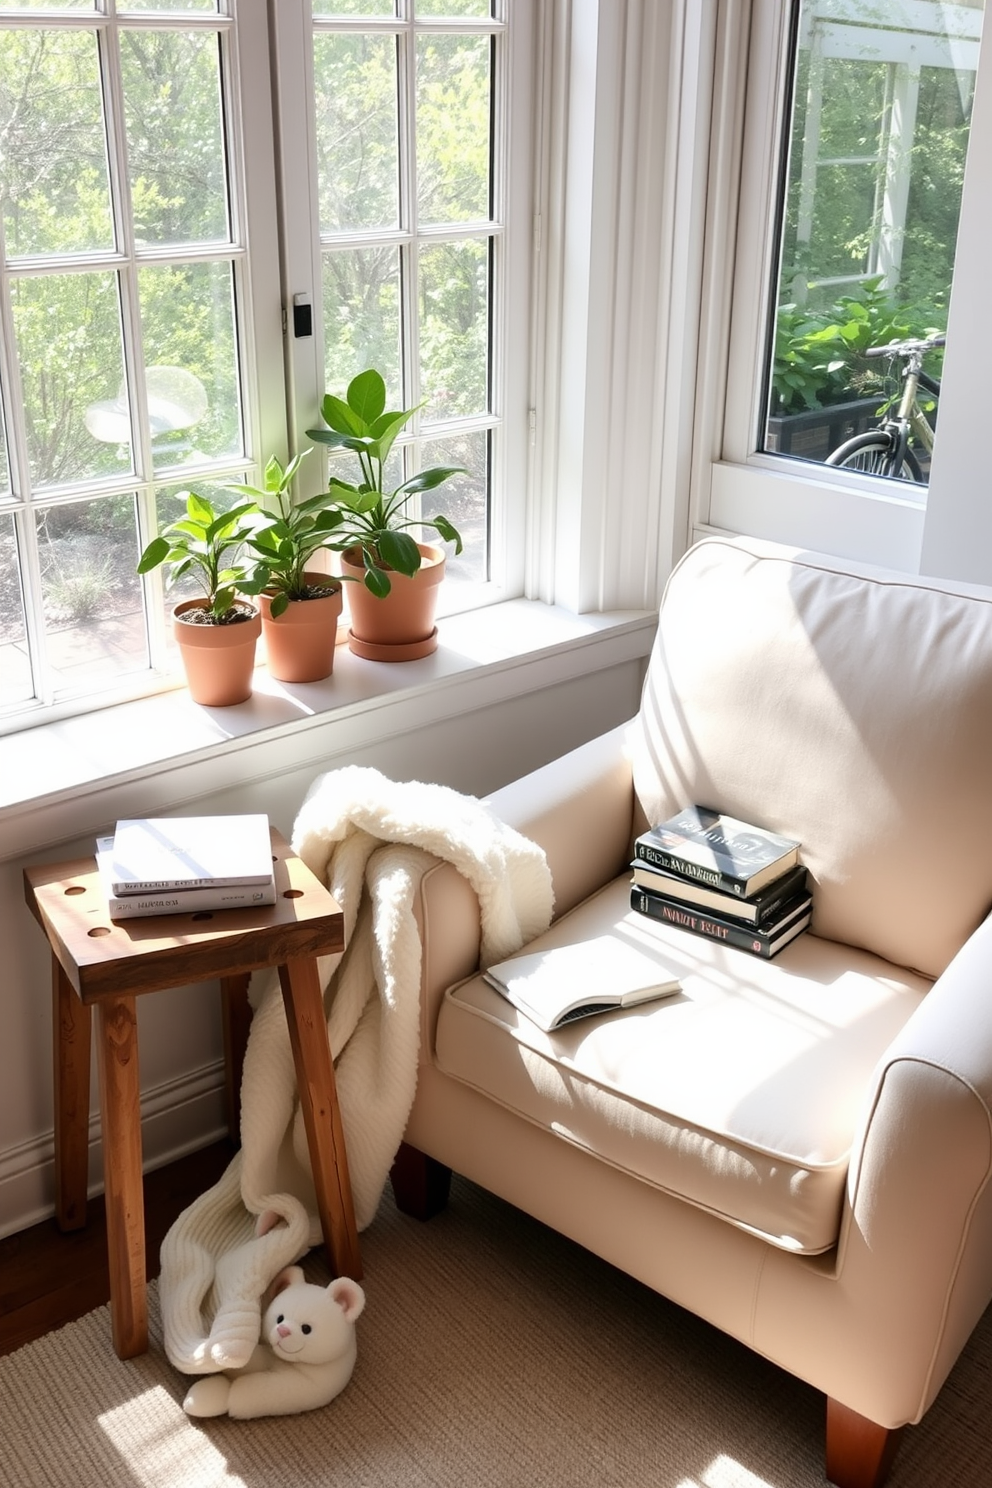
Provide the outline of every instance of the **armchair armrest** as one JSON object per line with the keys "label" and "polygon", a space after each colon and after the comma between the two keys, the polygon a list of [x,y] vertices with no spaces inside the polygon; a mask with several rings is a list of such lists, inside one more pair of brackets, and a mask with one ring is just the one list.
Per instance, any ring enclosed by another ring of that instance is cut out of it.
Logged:
{"label": "armchair armrest", "polygon": [[619,726],[485,798],[499,818],[544,848],[553,878],[556,918],[621,873],[632,852],[635,802],[627,725]]}
{"label": "armchair armrest", "polygon": [[[921,1419],[992,1296],[992,917],[982,924],[942,974],[883,1057],[852,1154],[840,1240],[832,1281],[811,1298],[801,1276],[776,1255],[766,1269],[755,1345],[780,1358],[801,1291],[805,1299],[804,1324],[819,1353],[815,1377],[828,1394],[888,1428]],[[829,1268],[827,1257],[811,1260],[812,1267]]]}
{"label": "armchair armrest", "polygon": [[[545,848],[554,884],[556,914],[573,906],[622,871],[631,849],[634,803],[631,768],[625,747],[625,726],[596,739],[489,796],[486,802],[499,818]],[[478,899],[469,884],[450,863],[435,862],[424,874],[414,906],[423,946],[421,1001],[421,1061],[430,1060],[440,1002],[446,988],[472,974],[478,967],[481,935]]]}

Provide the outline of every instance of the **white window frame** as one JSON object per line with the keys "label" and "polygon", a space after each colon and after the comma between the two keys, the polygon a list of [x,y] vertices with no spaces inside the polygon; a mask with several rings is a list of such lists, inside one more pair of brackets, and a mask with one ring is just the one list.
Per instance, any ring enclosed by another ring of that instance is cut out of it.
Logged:
{"label": "white window frame", "polygon": [[[524,593],[527,509],[530,455],[532,280],[536,0],[498,0],[497,15],[491,22],[423,21],[424,30],[505,32],[499,90],[506,105],[495,109],[493,174],[508,185],[504,216],[495,218],[495,310],[492,327],[491,414],[464,427],[499,427],[490,493],[489,581],[469,586],[441,586],[439,614],[495,603]],[[321,319],[321,244],[316,182],[316,128],[312,87],[313,49],[310,0],[282,0],[272,7],[273,67],[280,123],[281,226],[288,407],[288,438],[294,452],[310,446],[305,430],[320,424],[319,407],[324,388],[324,348]],[[292,335],[293,304],[299,295],[312,305],[314,335],[298,339]],[[321,490],[326,456],[321,450],[319,460],[306,461],[298,478],[301,495]],[[366,24],[387,33],[416,25],[404,0],[399,18]],[[396,238],[409,238],[408,225]]]}
{"label": "white window frame", "polygon": [[707,228],[707,264],[700,322],[699,366],[708,369],[718,391],[697,408],[692,498],[694,536],[715,529],[747,534],[900,569],[981,582],[992,581],[992,516],[976,476],[983,468],[982,344],[974,323],[988,302],[982,283],[992,216],[986,184],[992,172],[992,44],[987,23],[979,58],[942,385],[940,428],[927,495],[893,494],[890,483],[764,454],[756,449],[761,416],[765,327],[771,310],[779,138],[787,79],[790,0],[718,0],[720,21],[712,56],[699,55],[700,68],[711,66],[718,83],[714,103]]}

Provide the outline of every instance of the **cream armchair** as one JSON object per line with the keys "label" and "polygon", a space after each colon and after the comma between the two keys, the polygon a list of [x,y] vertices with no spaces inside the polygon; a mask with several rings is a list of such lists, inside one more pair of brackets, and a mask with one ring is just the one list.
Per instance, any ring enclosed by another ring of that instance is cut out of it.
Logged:
{"label": "cream armchair", "polygon": [[[440,864],[425,875],[419,909],[425,939],[419,1088],[393,1178],[400,1205],[423,1215],[442,1203],[451,1168],[485,1186],[729,1333],[826,1394],[826,1475],[843,1488],[882,1483],[902,1428],[924,1416],[992,1295],[992,756],[992,603],[986,594],[742,540],[709,539],[688,552],[669,580],[638,719],[492,796],[495,812],[545,847],[556,890],[556,921],[536,945],[577,941],[607,929],[657,946],[684,986],[675,998],[542,1034],[478,976],[478,908],[464,879]],[[655,923],[629,910],[627,865],[634,833],[695,801],[801,839],[814,890],[814,926],[770,962]]]}

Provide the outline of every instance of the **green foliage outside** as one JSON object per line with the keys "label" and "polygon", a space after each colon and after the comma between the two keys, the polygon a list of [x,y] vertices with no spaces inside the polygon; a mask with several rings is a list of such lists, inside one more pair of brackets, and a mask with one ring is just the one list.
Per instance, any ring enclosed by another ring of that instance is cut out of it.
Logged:
{"label": "green foliage outside", "polygon": [[[864,359],[865,348],[946,330],[974,78],[948,68],[928,67],[921,69],[917,109],[909,156],[909,189],[895,284],[871,269],[879,232],[884,178],[883,143],[894,75],[887,64],[841,58],[827,58],[822,81],[819,156],[808,232],[800,234],[802,148],[810,93],[811,53],[802,50],[798,63],[790,170],[782,242],[782,264],[771,382],[770,414],[777,415],[830,406],[883,391],[881,367]],[[926,370],[939,378],[941,355],[929,357]],[[863,275],[846,287],[829,280]]]}
{"label": "green foliage outside", "polygon": [[[320,220],[326,243],[323,260],[326,386],[340,385],[370,365],[380,369],[389,387],[401,386],[400,259],[394,246],[356,247],[334,235],[397,225],[399,219],[395,44],[391,38],[343,34],[315,38],[316,110]],[[480,222],[489,217],[491,118],[489,40],[476,36],[438,35],[421,36],[416,59],[418,220],[425,224]],[[435,244],[419,253],[418,330],[421,384],[428,398],[422,416],[432,419],[477,415],[486,411],[491,241],[485,233],[463,240]]]}
{"label": "green foliage outside", "polygon": [[[865,356],[866,349],[913,337],[923,337],[943,328],[926,320],[925,311],[903,304],[883,290],[880,278],[867,281],[854,293],[842,296],[822,310],[810,310],[790,303],[779,307],[772,372],[773,414],[786,414],[835,405],[863,397],[877,396],[885,390],[883,367]],[[937,349],[928,361],[928,372],[939,379],[943,353]]]}

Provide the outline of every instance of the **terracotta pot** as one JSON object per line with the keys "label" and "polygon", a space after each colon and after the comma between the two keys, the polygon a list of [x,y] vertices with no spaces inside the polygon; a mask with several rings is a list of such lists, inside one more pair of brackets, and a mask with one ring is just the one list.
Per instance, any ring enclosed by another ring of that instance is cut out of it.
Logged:
{"label": "terracotta pot", "polygon": [[348,598],[351,615],[351,627],[348,638],[350,649],[361,657],[381,661],[407,661],[428,655],[437,649],[438,638],[434,619],[439,585],[444,575],[445,555],[443,549],[418,543],[423,561],[421,567],[412,577],[389,570],[391,589],[386,599],[377,598],[366,589],[363,580],[365,571],[359,548],[346,549],[342,554],[342,572],[358,581],[348,585]]}
{"label": "terracotta pot", "polygon": [[196,702],[209,706],[229,706],[245,701],[251,694],[256,644],[261,631],[261,616],[255,607],[251,619],[236,623],[220,625],[198,624],[182,619],[191,610],[207,608],[207,600],[195,599],[178,604],[173,613],[173,631],[182,655],[190,694]]}
{"label": "terracotta pot", "polygon": [[[331,676],[333,667],[338,620],[343,607],[342,585],[318,598],[290,601],[286,610],[274,620],[271,615],[271,597],[263,592],[259,597],[268,671],[276,679],[288,682],[312,682]],[[327,585],[327,574],[308,573],[303,576],[310,585]]]}

